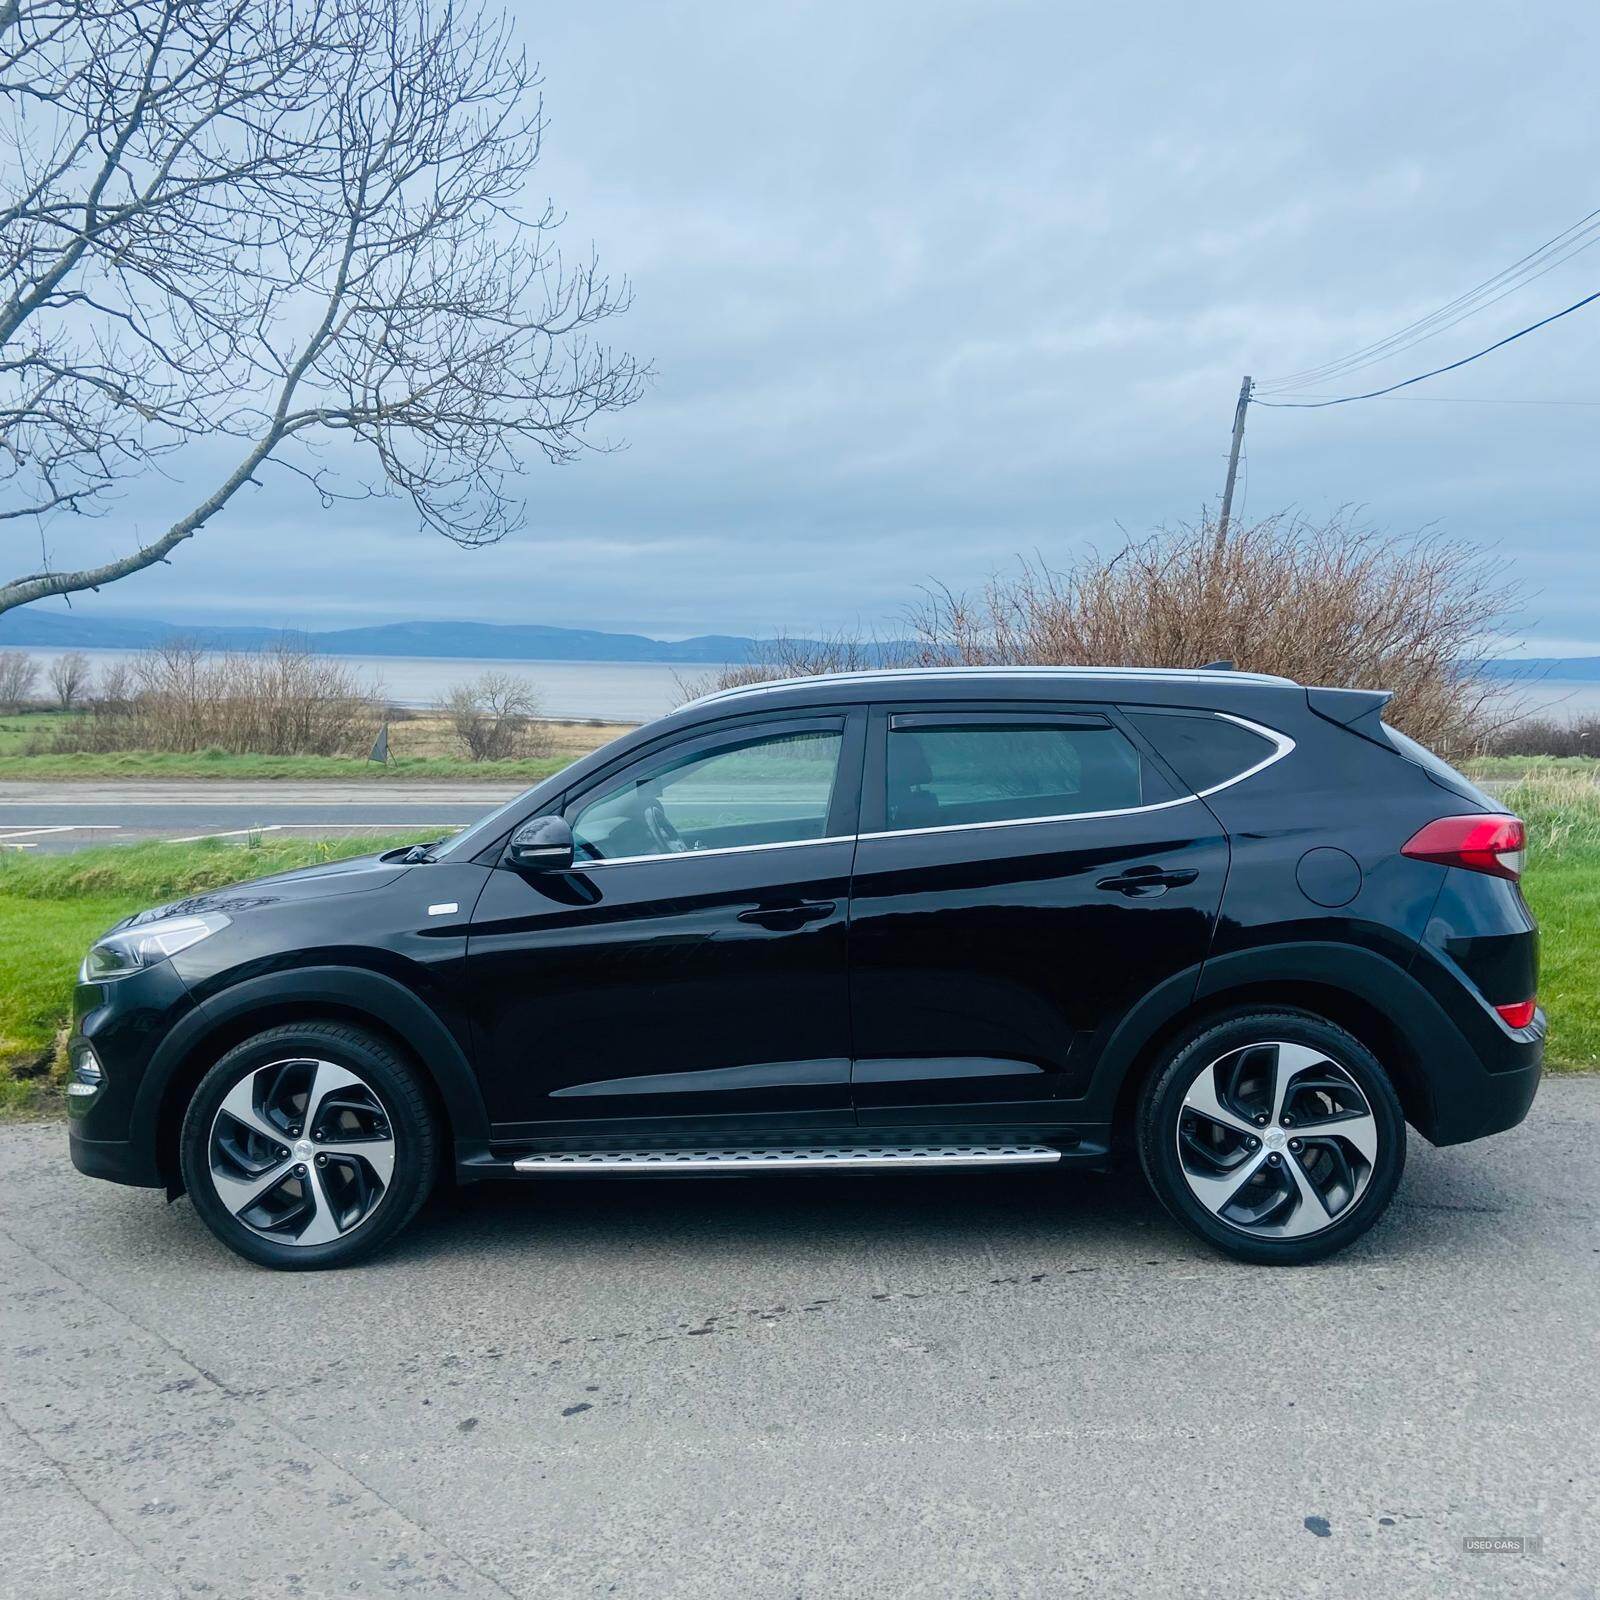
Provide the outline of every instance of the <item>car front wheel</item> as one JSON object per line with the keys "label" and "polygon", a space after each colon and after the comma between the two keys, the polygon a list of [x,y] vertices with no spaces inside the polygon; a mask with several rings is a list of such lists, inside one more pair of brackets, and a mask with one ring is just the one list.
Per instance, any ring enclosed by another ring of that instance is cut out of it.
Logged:
{"label": "car front wheel", "polygon": [[1140,1106],[1139,1147],[1145,1174],[1165,1207],[1195,1233],[1236,1258],[1257,1263],[1300,1264],[1332,1255],[1370,1228],[1392,1199],[1405,1163],[1405,1122],[1394,1088],[1375,1055],[1348,1032],[1310,1013],[1274,1008],[1238,1013],[1206,1026],[1178,1044],[1148,1082]]}
{"label": "car front wheel", "polygon": [[283,1269],[315,1269],[346,1265],[384,1245],[411,1219],[431,1188],[437,1167],[438,1138],[423,1090],[413,1070],[380,1039],[342,1024],[312,1023],[271,1028],[235,1046],[208,1071],[191,1098],[179,1139],[184,1183],[200,1216],[223,1243],[257,1264]]}

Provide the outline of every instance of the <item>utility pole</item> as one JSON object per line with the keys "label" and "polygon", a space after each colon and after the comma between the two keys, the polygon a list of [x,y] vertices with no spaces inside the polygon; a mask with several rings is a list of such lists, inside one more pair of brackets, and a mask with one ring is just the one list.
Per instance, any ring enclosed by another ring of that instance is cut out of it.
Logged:
{"label": "utility pole", "polygon": [[1215,554],[1220,559],[1228,531],[1234,490],[1245,425],[1246,414],[1252,391],[1253,379],[1247,375],[1243,379],[1237,402],[1230,454],[1216,538]]}

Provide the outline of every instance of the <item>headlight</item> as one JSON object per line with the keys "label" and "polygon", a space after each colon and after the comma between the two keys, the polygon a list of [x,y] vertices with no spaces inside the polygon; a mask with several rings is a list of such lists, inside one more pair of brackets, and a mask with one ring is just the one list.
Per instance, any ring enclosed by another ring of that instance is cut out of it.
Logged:
{"label": "headlight", "polygon": [[109,934],[92,946],[80,968],[80,981],[96,982],[119,978],[152,965],[183,950],[229,925],[230,918],[220,912],[166,917]]}

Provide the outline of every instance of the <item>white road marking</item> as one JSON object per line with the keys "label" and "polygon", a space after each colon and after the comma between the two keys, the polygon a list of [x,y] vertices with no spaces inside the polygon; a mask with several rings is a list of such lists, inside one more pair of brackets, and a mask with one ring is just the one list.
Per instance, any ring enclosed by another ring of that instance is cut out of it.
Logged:
{"label": "white road marking", "polygon": [[291,830],[322,832],[342,830],[375,831],[422,831],[434,829],[455,830],[465,825],[454,823],[414,823],[410,821],[364,821],[360,822],[273,824],[173,838],[163,841],[169,843],[197,842],[211,838],[222,838]]}
{"label": "white road marking", "polygon": [[45,825],[18,829],[9,827],[0,833],[0,846],[18,849],[37,848],[37,843],[32,836],[43,834],[52,835],[75,831],[107,830],[117,831],[119,824],[90,824],[86,825]]}
{"label": "white road marking", "polygon": [[0,840],[19,838],[37,834],[51,834],[74,831],[117,830],[120,824],[67,824],[65,825],[43,825],[20,828],[1,825]]}
{"label": "white road marking", "polygon": [[282,825],[258,825],[258,826],[168,839],[162,842],[173,843],[197,842],[207,839],[261,834],[272,831],[280,831]]}

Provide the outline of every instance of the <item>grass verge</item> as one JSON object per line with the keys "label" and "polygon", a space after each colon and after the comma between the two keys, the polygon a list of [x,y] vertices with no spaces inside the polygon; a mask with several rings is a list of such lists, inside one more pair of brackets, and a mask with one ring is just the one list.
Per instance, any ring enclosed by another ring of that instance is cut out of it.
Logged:
{"label": "grass verge", "polygon": [[1555,1070],[1594,1070],[1600,1067],[1600,790],[1586,771],[1555,770],[1525,778],[1506,792],[1503,802],[1526,822],[1529,832],[1529,860],[1522,887],[1541,929],[1540,999],[1551,1022],[1546,1063]]}
{"label": "grass verge", "polygon": [[92,940],[131,912],[188,894],[279,871],[391,848],[421,836],[399,834],[325,841],[269,837],[245,845],[213,839],[189,845],[151,844],[93,849],[62,856],[0,856],[0,1118],[28,1117],[58,1108],[62,1073],[60,1042],[70,1014],[71,996],[78,965]]}

